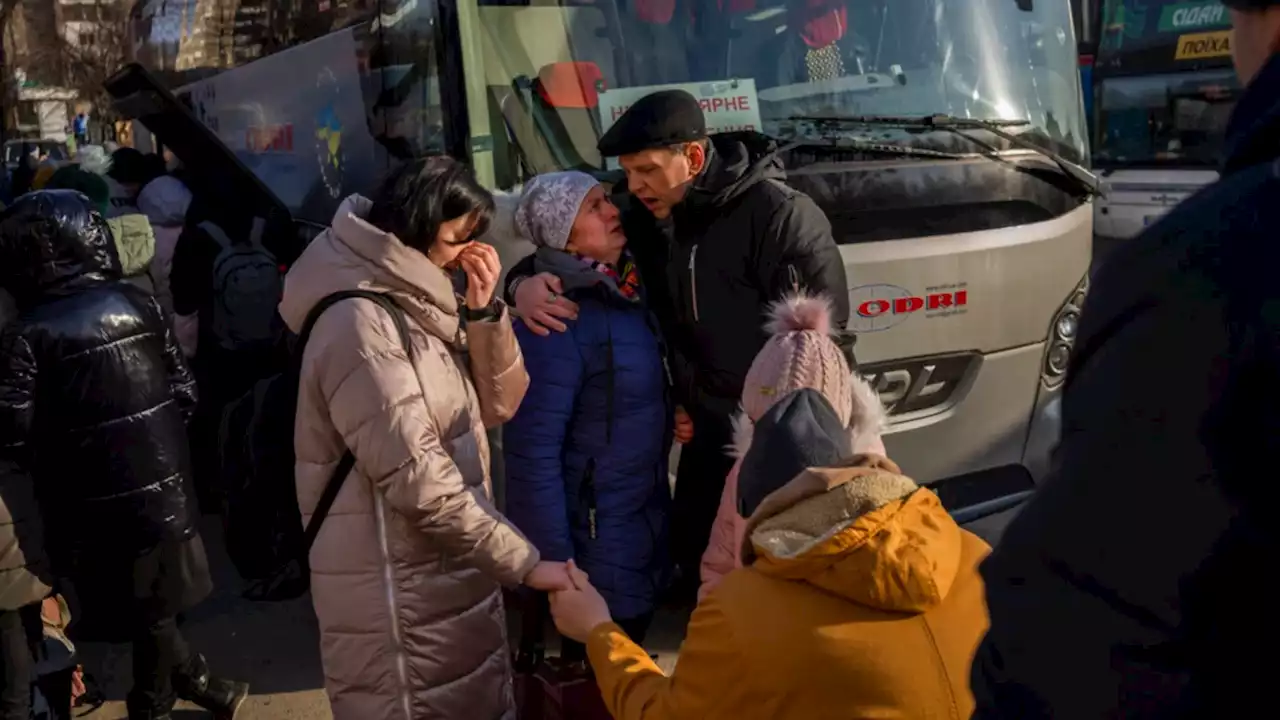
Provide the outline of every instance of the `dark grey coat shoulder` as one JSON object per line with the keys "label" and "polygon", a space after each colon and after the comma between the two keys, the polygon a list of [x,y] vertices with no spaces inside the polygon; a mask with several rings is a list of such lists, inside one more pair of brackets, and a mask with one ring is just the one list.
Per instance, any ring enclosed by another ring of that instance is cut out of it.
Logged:
{"label": "dark grey coat shoulder", "polygon": [[972,678],[978,718],[1221,718],[1250,716],[1273,703],[1274,651],[1280,641],[1280,626],[1270,616],[1268,584],[1280,547],[1274,515],[1280,495],[1273,471],[1280,424],[1280,254],[1280,59],[1277,54],[1240,99],[1227,134],[1227,158],[1221,178],[1119,249],[1094,273],[1063,398],[1062,435],[1052,472],[982,566],[991,626],[974,659]]}

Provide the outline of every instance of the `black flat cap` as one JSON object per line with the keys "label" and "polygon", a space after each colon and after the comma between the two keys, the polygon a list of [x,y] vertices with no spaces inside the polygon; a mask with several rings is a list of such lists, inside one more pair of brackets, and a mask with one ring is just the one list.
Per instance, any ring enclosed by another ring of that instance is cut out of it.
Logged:
{"label": "black flat cap", "polygon": [[597,147],[604,157],[612,157],[699,140],[707,137],[705,116],[696,98],[684,90],[663,90],[645,96],[632,105],[600,139]]}
{"label": "black flat cap", "polygon": [[766,497],[785,485],[808,468],[834,466],[854,455],[849,430],[842,424],[834,409],[822,394],[810,388],[803,388],[781,399],[755,423],[751,444],[739,467],[738,488],[739,511],[743,517],[750,517]]}

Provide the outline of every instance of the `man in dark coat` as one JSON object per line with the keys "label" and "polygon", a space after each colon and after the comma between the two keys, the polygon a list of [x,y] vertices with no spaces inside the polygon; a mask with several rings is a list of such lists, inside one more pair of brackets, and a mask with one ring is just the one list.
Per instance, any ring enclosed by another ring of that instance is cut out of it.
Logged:
{"label": "man in dark coat", "polygon": [[991,625],[971,670],[979,718],[1102,718],[1247,717],[1273,704],[1274,653],[1280,633],[1261,594],[1280,550],[1274,518],[1280,487],[1270,475],[1280,434],[1280,247],[1280,53],[1280,0],[1226,0],[1234,26],[1232,49],[1241,82],[1247,86],[1230,123],[1221,178],[1114,253],[1094,275],[1063,400],[1063,432],[1053,472],[983,566]]}
{"label": "man in dark coat", "polygon": [[56,573],[73,581],[86,625],[120,628],[133,642],[135,686],[128,699],[130,718],[167,718],[177,695],[213,711],[220,718],[232,718],[247,694],[247,686],[211,677],[203,658],[186,647],[175,617],[204,598],[212,588],[205,554],[196,526],[197,512],[192,501],[185,424],[194,405],[194,384],[157,300],[121,280],[121,266],[106,222],[83,195],[73,191],[43,191],[22,197],[0,215],[0,286],[12,295],[20,315],[5,328],[0,343],[0,461],[8,461],[33,478],[46,532],[46,547]]}
{"label": "man in dark coat", "polygon": [[[700,563],[732,460],[724,449],[732,443],[731,418],[737,408],[748,368],[768,337],[764,330],[769,305],[796,288],[827,295],[833,303],[832,324],[843,330],[849,310],[845,269],[826,216],[809,197],[785,184],[785,173],[774,142],[760,133],[744,132],[707,135],[704,116],[695,97],[681,90],[656,92],[636,102],[598,142],[603,156],[617,157],[627,176],[629,193],[619,200],[629,250],[637,262],[670,349],[669,364],[677,403],[677,438],[686,442],[681,452],[671,526],[673,557],[681,572],[679,595],[691,598],[696,593]],[[536,332],[565,329],[556,317],[573,316],[577,307],[561,297],[554,277],[533,272],[529,258],[510,270],[508,293],[526,323]]]}

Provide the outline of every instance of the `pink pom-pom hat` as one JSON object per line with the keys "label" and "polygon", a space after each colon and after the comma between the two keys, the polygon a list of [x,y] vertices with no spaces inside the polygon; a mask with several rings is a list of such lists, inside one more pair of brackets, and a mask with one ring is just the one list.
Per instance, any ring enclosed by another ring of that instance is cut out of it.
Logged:
{"label": "pink pom-pom hat", "polygon": [[832,338],[831,307],[828,298],[801,293],[786,297],[772,306],[765,329],[772,336],[757,355],[746,377],[742,398],[742,408],[745,416],[736,423],[735,451],[742,452],[749,443],[751,426],[780,399],[799,389],[810,388],[823,394],[853,435],[853,447],[856,452],[884,452],[881,437],[885,424],[885,412],[877,394],[865,380],[851,371],[840,349]]}

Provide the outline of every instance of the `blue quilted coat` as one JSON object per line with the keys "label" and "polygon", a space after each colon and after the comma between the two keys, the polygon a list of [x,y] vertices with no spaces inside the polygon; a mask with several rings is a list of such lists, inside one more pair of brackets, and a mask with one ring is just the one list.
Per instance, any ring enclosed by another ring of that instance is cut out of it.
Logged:
{"label": "blue quilted coat", "polygon": [[516,330],[531,382],[518,413],[503,429],[507,490],[507,515],[539,549],[544,560],[575,559],[607,601],[612,615],[618,619],[636,618],[652,612],[667,571],[666,532],[670,496],[668,474],[672,411],[668,404],[662,342],[655,322],[643,302],[622,297],[614,281],[568,254],[541,248],[535,258],[536,272],[551,272],[562,279],[565,295],[579,304],[579,314],[565,332],[539,337],[517,322]]}

